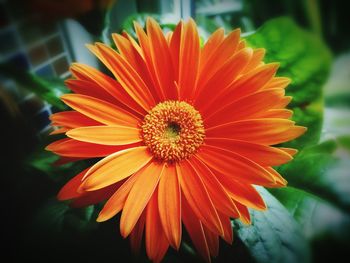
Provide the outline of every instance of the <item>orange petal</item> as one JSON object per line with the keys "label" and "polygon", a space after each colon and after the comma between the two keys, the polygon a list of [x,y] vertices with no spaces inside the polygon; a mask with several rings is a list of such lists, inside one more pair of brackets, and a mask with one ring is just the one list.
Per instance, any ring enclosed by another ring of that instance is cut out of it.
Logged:
{"label": "orange petal", "polygon": [[164,93],[166,99],[176,99],[177,95],[176,93],[176,89],[174,89],[174,73],[169,47],[162,31],[159,25],[154,19],[149,17],[146,22],[148,41],[149,39],[149,49],[156,78],[158,82],[159,86]]}
{"label": "orange petal", "polygon": [[[140,47],[139,51],[142,55],[146,63],[148,70],[149,71],[154,85],[154,89],[156,90],[157,97],[161,99],[161,100],[165,100],[166,98],[165,90],[163,90],[158,81],[157,75],[152,60],[150,42],[148,37],[143,29],[138,23],[134,21],[134,23],[135,31],[139,41],[141,47]],[[136,47],[139,45],[135,44],[133,45]]]}
{"label": "orange petal", "polygon": [[267,118],[263,119],[255,119],[239,121],[228,123],[214,127],[206,129],[206,133],[207,137],[211,137],[230,138],[238,140],[245,140],[251,142],[267,145],[272,145],[277,144],[291,140],[296,138],[303,134],[307,128],[299,126],[294,126],[294,122],[286,119],[280,119]]}
{"label": "orange petal", "polygon": [[292,110],[284,109],[272,109],[268,111],[267,112],[257,116],[257,117],[262,118],[277,118],[288,119],[292,117],[293,113],[293,111]]}
{"label": "orange petal", "polygon": [[148,88],[142,79],[139,75],[125,59],[118,53],[109,47],[101,43],[96,43],[96,45],[98,52],[96,55],[102,60],[102,58],[106,60],[108,68],[118,80],[121,85],[128,94],[140,105],[147,111],[155,105],[153,97]]}
{"label": "orange petal", "polygon": [[205,123],[206,127],[211,127],[217,125],[223,124],[228,122],[232,122],[237,120],[253,118],[260,115],[265,112],[277,105],[278,102],[283,98],[285,91],[282,89],[270,89],[268,90],[258,91],[258,92],[251,94],[242,98],[234,99],[234,101],[226,105],[223,104],[214,110],[205,117]]}
{"label": "orange petal", "polygon": [[85,95],[73,94],[67,94],[60,97],[67,105],[81,113],[97,121],[107,125],[122,125],[130,127],[138,127],[140,119],[128,112],[121,108],[117,106],[101,100],[91,97]]}
{"label": "orange petal", "polygon": [[[164,164],[160,164],[156,162],[151,162],[146,166],[137,172],[138,176],[131,190],[125,203],[121,217],[120,224],[121,233],[123,237],[128,236],[134,227],[142,212],[146,206],[158,184],[159,180],[162,175],[164,171]],[[157,207],[158,210],[158,204]]]}
{"label": "orange petal", "polygon": [[130,234],[129,238],[131,247],[134,253],[138,253],[140,249],[142,242],[143,233],[145,225],[145,210],[141,215],[139,219],[134,228]]}
{"label": "orange petal", "polygon": [[203,162],[198,159],[194,157],[189,163],[201,178],[203,181],[213,203],[217,210],[220,211],[226,215],[232,217],[238,217],[239,215],[237,210],[229,195],[226,192],[224,188],[217,179],[213,173]]}
{"label": "orange petal", "polygon": [[181,188],[189,204],[195,213],[204,224],[215,233],[221,235],[223,234],[223,230],[216,210],[201,178],[188,162],[186,159],[176,166]]}
{"label": "orange petal", "polygon": [[134,174],[134,175],[130,176],[119,188],[109,199],[104,206],[102,210],[101,210],[97,219],[98,222],[102,222],[107,220],[111,218],[120,212],[123,208],[130,191],[134,185],[134,184],[137,179],[138,175]]}
{"label": "orange petal", "polygon": [[276,104],[274,108],[284,108],[291,102],[292,98],[291,96],[286,96],[283,98],[278,102]]}
{"label": "orange petal", "polygon": [[204,163],[217,172],[244,182],[249,183],[261,185],[270,184],[275,182],[273,178],[268,171],[254,162],[234,152],[207,145],[203,145],[200,152],[196,156],[201,159]]}
{"label": "orange petal", "polygon": [[[212,78],[201,79],[202,81],[198,83],[198,93],[196,97],[195,104],[200,109],[209,107],[211,100],[214,100],[228,88],[248,62],[252,54],[252,48],[246,48],[238,52],[218,68],[217,72],[210,77]],[[217,88],[220,82],[220,92]],[[210,97],[207,96],[210,95]],[[210,99],[210,101],[207,100]]]}
{"label": "orange petal", "polygon": [[184,28],[183,22],[181,20],[177,25],[173,33],[169,46],[170,51],[174,69],[174,77],[177,82],[178,82],[179,76],[179,71],[180,51],[180,46]]}
{"label": "orange petal", "polygon": [[152,156],[144,145],[139,147],[131,148],[120,151],[110,155],[101,160],[91,167],[87,174],[88,178],[84,181],[83,188],[88,191],[96,190],[107,186],[115,183],[119,181],[128,177],[142,168],[152,160]]}
{"label": "orange petal", "polygon": [[181,210],[180,187],[176,173],[176,169],[174,165],[167,165],[163,174],[160,180],[158,190],[158,199],[159,213],[162,225],[166,236],[171,246],[178,250],[180,245],[182,232],[181,231]]}
{"label": "orange petal", "polygon": [[[236,29],[229,34],[211,54],[212,55],[202,62],[201,69],[199,73],[198,87],[200,87],[208,81],[218,70],[222,65],[226,63],[229,58],[235,55],[235,52],[237,48],[240,37],[240,29]],[[199,94],[200,90],[197,90],[197,94]]]}
{"label": "orange petal", "polygon": [[[79,79],[88,81],[94,83],[117,100],[130,109],[137,112],[143,116],[146,111],[134,100],[128,94],[117,81],[106,75],[94,68],[83,64],[73,63],[71,67],[71,70],[74,76]],[[82,93],[83,94],[86,92]]]}
{"label": "orange petal", "polygon": [[232,244],[233,240],[233,228],[231,224],[231,221],[229,217],[225,215],[220,212],[218,212],[222,226],[223,226],[224,233],[223,238],[227,243]]}
{"label": "orange petal", "polygon": [[224,39],[224,30],[223,28],[219,28],[210,36],[204,45],[201,51],[200,58],[200,72],[202,71],[205,66],[208,62],[212,55],[220,45]]}
{"label": "orange petal", "polygon": [[199,253],[204,259],[207,262],[211,262],[210,254],[207,242],[204,233],[203,227],[201,223],[196,216],[190,205],[187,202],[183,195],[182,198],[182,219],[188,233],[194,245]]}
{"label": "orange petal", "polygon": [[251,223],[251,219],[249,211],[247,207],[243,205],[238,202],[235,202],[236,205],[239,210],[241,215],[240,220],[246,225],[250,225]]}
{"label": "orange petal", "polygon": [[136,70],[151,92],[157,101],[159,101],[156,91],[153,84],[152,79],[148,70],[146,63],[144,59],[135,46],[130,40],[131,38],[128,34],[124,32],[126,36],[124,37],[118,34],[112,34],[113,39],[122,57],[129,62],[132,67]]}
{"label": "orange petal", "polygon": [[[60,129],[56,129],[49,133],[51,134],[48,135],[55,135],[64,133],[68,131],[70,129],[66,128],[58,128]],[[60,125],[50,124],[53,126],[58,126]]]}
{"label": "orange petal", "polygon": [[118,103],[118,100],[113,96],[94,82],[90,81],[91,80],[73,79],[72,79],[65,80],[65,83],[68,88],[72,91],[77,94],[85,95],[99,99],[113,104]]}
{"label": "orange petal", "polygon": [[96,191],[88,192],[82,192],[80,187],[77,188],[77,191],[82,193],[81,194],[81,195],[73,200],[70,204],[71,207],[80,208],[80,207],[84,207],[95,204],[99,203],[108,199],[114,194],[121,185],[122,181],[112,185],[105,188],[100,189]]}
{"label": "orange petal", "polygon": [[238,98],[244,97],[250,94],[258,91],[263,88],[268,81],[273,78],[278,68],[279,64],[277,63],[271,63],[264,65],[260,66],[246,74],[241,76],[241,77],[236,79],[228,89],[227,88],[228,92],[223,93],[219,96],[217,98],[213,103],[212,107],[218,105],[226,105],[230,103],[233,99]]}
{"label": "orange petal", "polygon": [[179,99],[188,98],[193,92],[195,88],[198,72],[199,64],[200,48],[199,37],[196,24],[193,19],[190,19],[188,23],[186,23],[182,31],[181,37],[179,57],[179,76],[178,83],[181,88],[180,90]]}
{"label": "orange petal", "polygon": [[101,123],[90,118],[78,112],[74,111],[64,111],[66,112],[61,112],[52,114],[50,117],[51,120],[53,125],[60,126],[70,128],[75,128],[85,126],[101,125]]}
{"label": "orange petal", "polygon": [[266,51],[264,48],[257,48],[259,49],[255,49],[251,59],[248,64],[245,68],[242,73],[245,74],[259,66],[263,59],[265,55]]}
{"label": "orange petal", "polygon": [[67,136],[76,140],[93,143],[105,145],[122,145],[134,143],[142,141],[140,134],[140,129],[136,128],[121,126],[91,126],[87,127],[76,128],[71,130],[66,133]]}
{"label": "orange petal", "polygon": [[293,156],[298,153],[298,150],[296,149],[291,148],[279,147],[280,150],[284,151],[288,154],[292,156]]}
{"label": "orange petal", "polygon": [[263,145],[249,142],[247,141],[243,141],[231,139],[215,138],[206,138],[206,144],[211,145],[234,152],[247,158],[262,166],[274,166],[283,164],[288,162],[292,160],[292,156],[291,156],[284,151],[277,148]]}
{"label": "orange petal", "polygon": [[108,155],[112,154],[118,151],[132,147],[139,146],[139,143],[127,145],[117,146],[112,146],[95,144],[78,141],[69,138],[65,138],[54,142],[47,146],[46,149],[55,153],[62,156],[73,158],[79,157],[80,158],[87,158],[104,157]]}
{"label": "orange petal", "polygon": [[217,178],[222,184],[225,188],[230,197],[234,200],[248,207],[253,208],[257,210],[266,210],[266,205],[264,201],[260,195],[253,186],[247,183],[240,182],[231,176],[224,174],[220,173],[216,173]]}
{"label": "orange petal", "polygon": [[291,83],[291,79],[286,77],[273,77],[264,87],[264,89],[279,88],[285,88]]}
{"label": "orange petal", "polygon": [[62,187],[57,196],[57,199],[62,201],[72,199],[80,196],[82,194],[77,191],[77,190],[80,186],[82,184],[82,180],[89,168],[87,168],[71,179]]}
{"label": "orange petal", "polygon": [[270,187],[284,187],[286,186],[288,182],[276,171],[271,167],[265,167],[266,170],[270,172],[271,175],[275,178],[276,182],[274,185],[267,186]]}
{"label": "orange petal", "polygon": [[202,225],[204,234],[208,247],[210,253],[212,257],[217,257],[219,252],[219,236],[210,231],[205,225]]}
{"label": "orange petal", "polygon": [[167,240],[160,221],[158,204],[157,195],[157,191],[155,191],[148,204],[146,210],[146,226],[145,235],[146,251],[149,258],[154,262],[161,262],[167,250],[168,250],[169,244]]}

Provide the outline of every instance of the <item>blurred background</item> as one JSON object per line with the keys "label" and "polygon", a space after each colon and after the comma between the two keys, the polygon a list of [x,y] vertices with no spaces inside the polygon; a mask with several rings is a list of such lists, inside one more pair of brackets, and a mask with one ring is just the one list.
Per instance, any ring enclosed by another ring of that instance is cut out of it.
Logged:
{"label": "blurred background", "polygon": [[[293,81],[287,92],[295,98],[289,106],[294,112],[294,120],[310,129],[307,134],[289,145],[297,148],[301,151],[291,165],[281,166],[280,171],[289,180],[289,187],[281,190],[270,190],[269,195],[289,214],[273,220],[292,220],[302,237],[302,246],[288,244],[289,236],[278,229],[273,237],[266,237],[268,245],[262,248],[257,240],[262,227],[257,220],[250,229],[233,222],[237,237],[232,246],[221,243],[220,255],[213,262],[294,262],[321,262],[349,255],[350,227],[350,41],[348,10],[340,0],[150,0],[0,0],[0,106],[1,178],[2,224],[0,235],[6,245],[2,247],[12,263],[31,260],[53,262],[64,260],[68,262],[121,261],[148,262],[143,249],[137,257],[130,251],[128,242],[120,237],[117,223],[118,218],[102,224],[94,223],[100,205],[72,210],[67,203],[56,201],[55,196],[62,185],[85,166],[84,162],[59,166],[54,164],[59,158],[43,150],[46,145],[57,138],[47,136],[52,130],[49,119],[50,114],[66,109],[59,99],[60,95],[68,92],[64,85],[64,80],[71,77],[68,66],[73,62],[84,63],[108,72],[85,47],[86,43],[101,41],[113,46],[110,33],[125,30],[134,35],[131,22],[137,19],[142,25],[148,15],[158,20],[165,32],[171,30],[179,20],[193,17],[199,26],[202,42],[219,27],[223,27],[227,32],[240,26],[249,46],[267,48],[266,61],[281,61],[280,75],[291,77]],[[200,260],[186,238],[179,253],[169,250],[164,262],[196,262]],[[282,247],[279,252],[272,249]],[[257,233],[253,237],[252,228]]]}

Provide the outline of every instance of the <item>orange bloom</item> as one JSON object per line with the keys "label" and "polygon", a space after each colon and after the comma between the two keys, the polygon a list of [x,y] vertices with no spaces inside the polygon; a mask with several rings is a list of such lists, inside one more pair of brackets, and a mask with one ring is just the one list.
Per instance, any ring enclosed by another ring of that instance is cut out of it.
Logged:
{"label": "orange bloom", "polygon": [[72,206],[84,206],[107,200],[98,217],[99,222],[107,220],[121,212],[120,230],[123,237],[130,236],[132,248],[138,250],[144,232],[147,252],[150,259],[156,262],[161,261],[169,246],[178,249],[181,241],[183,223],[197,250],[207,261],[218,254],[219,236],[231,244],[233,237],[230,218],[239,218],[245,223],[250,224],[249,208],[260,210],[266,209],[266,205],[253,185],[260,185],[268,187],[283,187],[287,182],[271,167],[289,162],[297,150],[273,146],[293,139],[305,132],[305,127],[296,126],[290,119],[292,112],[285,108],[292,98],[285,96],[284,88],[289,84],[289,79],[275,76],[278,67],[276,63],[265,64],[262,60],[264,56],[264,49],[250,49],[240,37],[240,30],[235,30],[225,37],[223,29],[218,29],[201,48],[195,22],[179,23],[174,32],[164,35],[158,24],[152,19],[148,19],[146,25],[147,33],[135,22],[138,43],[126,33],[112,35],[118,52],[101,43],[87,46],[114,75],[114,79],[86,65],[73,64],[71,68],[74,78],[67,81],[67,85],[75,94],[62,95],[62,100],[74,110],[51,115],[53,125],[60,127],[52,133],[64,133],[69,137],[50,144],[47,149],[63,157],[61,163],[83,159],[100,157],[102,159],[70,180],[57,195],[60,200],[72,199]]}

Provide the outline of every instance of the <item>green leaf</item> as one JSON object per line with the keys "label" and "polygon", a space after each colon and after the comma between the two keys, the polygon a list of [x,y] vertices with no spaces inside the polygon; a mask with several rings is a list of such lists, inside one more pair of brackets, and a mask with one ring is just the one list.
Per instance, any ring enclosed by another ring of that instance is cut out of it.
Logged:
{"label": "green leaf", "polygon": [[90,230],[96,227],[97,222],[94,222],[92,216],[94,212],[94,206],[90,206],[83,208],[78,209],[69,207],[68,203],[59,201],[54,198],[47,201],[38,211],[35,217],[33,222],[34,229],[42,229],[42,235],[46,235],[59,234],[63,232],[68,230],[72,230],[77,232],[81,232]]}
{"label": "green leaf", "polygon": [[252,224],[248,226],[243,225],[239,220],[234,220],[234,228],[238,236],[249,249],[256,262],[261,263],[297,262],[301,262],[305,263],[310,261],[310,248],[299,226],[284,206],[266,190],[262,188],[258,188],[269,209],[263,212],[250,210],[252,220]]}
{"label": "green leaf", "polygon": [[291,147],[296,147],[300,149],[308,145],[313,145],[317,143],[320,137],[322,123],[323,105],[323,101],[322,88],[329,74],[332,55],[320,38],[302,29],[289,18],[277,18],[267,22],[254,33],[246,37],[248,44],[254,48],[263,47],[266,49],[266,53],[265,62],[278,62],[281,64],[277,75],[291,78],[292,82],[287,88],[286,94],[294,97],[289,106],[294,112],[293,120],[297,121],[297,125],[303,125],[309,128],[307,133],[291,143],[285,145]]}
{"label": "green leaf", "polygon": [[0,71],[2,75],[15,81],[19,85],[24,88],[33,92],[40,98],[46,101],[53,106],[60,110],[68,109],[67,108],[64,103],[60,100],[60,96],[66,93],[69,93],[69,91],[65,86],[63,80],[58,78],[44,78],[28,72],[17,70],[15,66],[6,64],[0,64]]}
{"label": "green leaf", "polygon": [[286,187],[288,188],[274,189],[270,190],[273,194],[288,210],[297,221],[299,222],[303,232],[308,239],[314,239],[316,238],[333,236],[339,239],[346,239],[350,234],[350,216],[331,204],[325,200],[303,190],[291,187]]}
{"label": "green leaf", "polygon": [[331,203],[344,211],[350,212],[350,197],[348,189],[350,189],[350,178],[346,175],[350,167],[346,158],[340,156],[336,156],[337,145],[335,141],[331,140],[322,143],[316,146],[306,148],[298,154],[292,162],[278,168],[278,171],[288,180],[288,186],[304,191],[323,199]]}

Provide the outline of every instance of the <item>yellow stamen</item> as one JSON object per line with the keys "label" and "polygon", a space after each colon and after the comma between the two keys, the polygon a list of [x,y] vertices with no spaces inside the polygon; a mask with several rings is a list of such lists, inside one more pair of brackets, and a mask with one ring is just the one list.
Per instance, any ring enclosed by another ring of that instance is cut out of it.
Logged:
{"label": "yellow stamen", "polygon": [[203,142],[205,134],[202,118],[199,112],[186,102],[180,101],[165,101],[155,106],[145,117],[142,126],[142,136],[145,144],[157,159],[161,161],[172,162],[183,160],[195,153]]}

